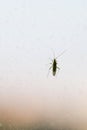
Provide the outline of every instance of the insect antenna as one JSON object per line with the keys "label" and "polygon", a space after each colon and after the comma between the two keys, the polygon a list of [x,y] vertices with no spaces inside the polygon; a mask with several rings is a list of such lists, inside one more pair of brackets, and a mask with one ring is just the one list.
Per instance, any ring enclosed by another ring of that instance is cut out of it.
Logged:
{"label": "insect antenna", "polygon": [[65,50],[57,56],[56,59],[64,54],[67,50]]}

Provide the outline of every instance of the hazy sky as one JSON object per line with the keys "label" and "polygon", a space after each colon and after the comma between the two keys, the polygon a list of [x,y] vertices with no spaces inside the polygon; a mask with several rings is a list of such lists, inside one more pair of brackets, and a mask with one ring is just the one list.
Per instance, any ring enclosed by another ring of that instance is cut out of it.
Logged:
{"label": "hazy sky", "polygon": [[[53,116],[60,113],[63,113],[64,119],[73,116],[72,118],[79,119],[87,124],[87,63],[87,0],[72,0],[74,1],[66,0],[32,0],[4,0],[0,2],[0,108],[1,112],[0,113],[3,117],[7,118],[5,113],[9,111],[9,115],[14,108],[14,111],[23,113],[24,111],[32,113],[31,116],[36,114],[34,112],[41,114],[42,112],[47,113],[48,111],[53,112]],[[58,64],[61,70],[59,72],[56,77],[53,77],[51,71],[47,78],[48,71],[50,67],[50,62],[51,62],[49,58],[53,59],[53,51],[55,52],[55,56],[57,56],[66,49],[68,50],[58,59]],[[11,117],[8,116],[10,121]],[[29,116],[31,115],[25,114]]]}

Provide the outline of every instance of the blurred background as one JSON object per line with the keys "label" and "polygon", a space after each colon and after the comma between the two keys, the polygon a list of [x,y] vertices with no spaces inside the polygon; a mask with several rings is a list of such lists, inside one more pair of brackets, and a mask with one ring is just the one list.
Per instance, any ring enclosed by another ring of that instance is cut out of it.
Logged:
{"label": "blurred background", "polygon": [[[0,2],[0,127],[4,124],[8,124],[23,125],[35,123],[40,122],[44,122],[48,121],[52,123],[52,122],[60,126],[68,126],[73,127],[73,126],[84,129],[87,129],[87,2],[84,0],[75,0],[71,1],[67,0],[43,0],[45,1],[37,0],[14,0],[16,1],[10,0],[4,0]],[[51,69],[48,76],[47,76],[50,66],[51,61],[54,57],[53,53],[55,53],[55,57],[61,54],[65,50],[67,51],[57,59],[58,65],[60,67],[60,71],[57,71],[57,75],[55,77],[52,75],[52,71]]]}

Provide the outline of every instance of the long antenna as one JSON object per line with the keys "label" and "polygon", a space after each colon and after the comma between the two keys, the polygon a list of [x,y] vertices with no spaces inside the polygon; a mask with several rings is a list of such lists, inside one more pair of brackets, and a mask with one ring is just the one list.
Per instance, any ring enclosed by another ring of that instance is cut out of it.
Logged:
{"label": "long antenna", "polygon": [[67,51],[67,49],[65,50],[56,57],[56,59],[62,55]]}

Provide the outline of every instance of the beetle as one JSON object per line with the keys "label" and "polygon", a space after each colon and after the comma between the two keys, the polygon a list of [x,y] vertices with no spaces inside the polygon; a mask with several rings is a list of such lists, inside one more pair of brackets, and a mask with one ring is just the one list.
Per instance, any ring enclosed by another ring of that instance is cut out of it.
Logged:
{"label": "beetle", "polygon": [[64,51],[59,55],[56,57],[54,56],[53,60],[50,61],[53,61],[49,64],[51,64],[51,68],[50,66],[49,70],[52,69],[52,73],[54,77],[55,76],[57,72],[57,70],[61,70],[60,69],[57,64],[58,64],[57,59],[59,57],[64,53],[65,53],[66,50]]}

